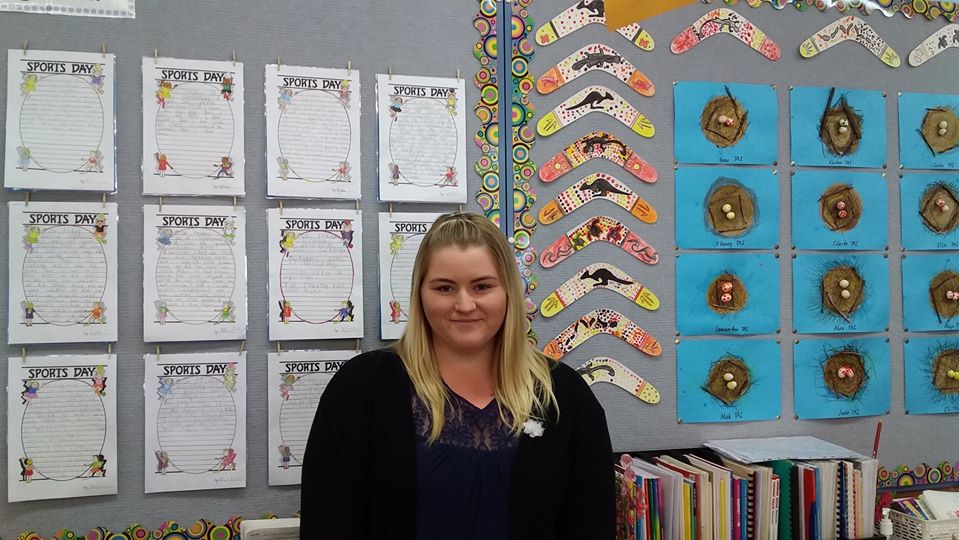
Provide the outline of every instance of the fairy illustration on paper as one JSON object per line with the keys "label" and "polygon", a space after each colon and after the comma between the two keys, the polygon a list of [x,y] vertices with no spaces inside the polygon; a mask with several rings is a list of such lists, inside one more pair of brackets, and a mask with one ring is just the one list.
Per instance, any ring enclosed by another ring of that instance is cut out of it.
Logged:
{"label": "fairy illustration on paper", "polygon": [[234,163],[231,157],[227,156],[222,156],[219,164],[214,164],[216,171],[213,177],[218,178],[226,177],[233,178],[234,176],[233,169]]}
{"label": "fairy illustration on paper", "polygon": [[170,311],[166,304],[159,300],[154,301],[156,316],[156,321],[161,325],[165,324],[166,320]]}
{"label": "fairy illustration on paper", "polygon": [[35,313],[35,308],[33,302],[25,300],[20,303],[23,316],[24,324],[28,327],[32,326]]}
{"label": "fairy illustration on paper", "polygon": [[155,450],[154,453],[157,461],[156,468],[156,472],[162,475],[166,474],[167,470],[170,466],[171,462],[167,451],[163,450]]}
{"label": "fairy illustration on paper", "polygon": [[293,96],[295,95],[293,89],[289,88],[279,88],[279,96],[277,100],[280,111],[285,111],[287,107],[291,105]]}
{"label": "fairy illustration on paper", "polygon": [[164,177],[168,169],[171,168],[167,155],[164,153],[155,153],[154,155],[156,163],[156,172],[160,177]]}
{"label": "fairy illustration on paper", "polygon": [[288,401],[294,384],[297,380],[297,377],[293,374],[289,373],[285,374],[281,377],[281,384],[279,385],[279,389],[281,397],[284,401]]}
{"label": "fairy illustration on paper", "polygon": [[106,228],[107,228],[105,215],[103,213],[99,213],[95,219],[94,226],[94,237],[97,242],[101,244],[107,244],[106,233]]}
{"label": "fairy illustration on paper", "polygon": [[105,304],[101,301],[97,301],[93,303],[93,306],[90,311],[89,320],[88,324],[106,324],[106,319],[105,314],[106,308]]}
{"label": "fairy illustration on paper", "polygon": [[94,64],[92,70],[93,72],[90,77],[90,83],[93,88],[97,93],[102,94],[105,76],[103,66],[102,64]]}
{"label": "fairy illustration on paper", "polygon": [[343,322],[348,319],[350,322],[354,321],[354,305],[349,299],[341,302],[341,307],[337,311],[334,317],[340,317],[339,322]]}
{"label": "fairy illustration on paper", "polygon": [[288,257],[290,252],[293,248],[296,237],[296,234],[292,231],[283,231],[281,234],[281,239],[279,242],[280,249],[280,253]]}
{"label": "fairy illustration on paper", "polygon": [[36,90],[38,81],[37,75],[33,73],[23,73],[23,80],[19,86],[23,97],[29,96],[32,92]]}
{"label": "fairy illustration on paper", "polygon": [[228,448],[223,450],[223,455],[218,459],[219,471],[224,471],[229,470],[236,471],[236,466],[237,452],[232,448]]}
{"label": "fairy illustration on paper", "polygon": [[82,172],[103,172],[103,153],[98,150],[91,150],[89,153],[87,158],[83,161],[78,170]]}
{"label": "fairy illustration on paper", "polygon": [[227,301],[222,304],[222,306],[217,312],[214,322],[216,324],[223,322],[235,322],[234,305],[232,301]]}
{"label": "fairy illustration on paper", "polygon": [[230,361],[227,365],[224,375],[224,388],[232,392],[236,392],[237,376],[237,368],[236,363]]}
{"label": "fairy illustration on paper", "polygon": [[23,384],[24,389],[21,393],[22,404],[28,404],[37,398],[40,385],[39,381],[33,380],[26,380]]}
{"label": "fairy illustration on paper", "polygon": [[18,167],[24,171],[28,171],[32,160],[32,154],[31,150],[27,147],[23,146],[17,146],[18,158]]}
{"label": "fairy illustration on paper", "polygon": [[281,322],[288,325],[292,316],[292,306],[289,300],[285,299],[278,302],[280,307],[280,318]]}
{"label": "fairy illustration on paper", "polygon": [[95,395],[102,397],[106,395],[106,384],[105,367],[102,365],[98,365],[95,369],[92,386]]}
{"label": "fairy illustration on paper", "polygon": [[236,236],[236,230],[237,228],[235,222],[232,218],[228,218],[225,222],[222,229],[222,237],[229,243],[233,246]]}
{"label": "fairy illustration on paper", "polygon": [[157,392],[158,400],[162,400],[161,401],[173,393],[173,386],[174,380],[170,377],[165,377],[160,379],[159,378]]}
{"label": "fairy illustration on paper", "polygon": [[282,156],[278,156],[277,159],[280,177],[283,181],[287,181],[289,177],[290,168],[288,159]]}
{"label": "fairy illustration on paper", "polygon": [[344,108],[348,109],[351,95],[350,81],[346,79],[341,81],[338,95],[338,99],[340,103]]}
{"label": "fairy illustration on paper", "polygon": [[158,87],[155,93],[156,98],[156,102],[161,108],[165,108],[166,102],[171,98],[172,90],[178,86],[173,84],[169,81],[162,80],[158,82]]}
{"label": "fairy illustration on paper", "polygon": [[280,464],[283,469],[288,470],[292,459],[292,450],[289,445],[282,444],[278,446],[278,450],[280,457]]}
{"label": "fairy illustration on paper", "polygon": [[353,241],[354,231],[352,230],[352,226],[351,221],[347,220],[343,222],[343,228],[340,232],[341,237],[343,241],[343,245],[348,249],[352,249],[353,245]]}
{"label": "fairy illustration on paper", "polygon": [[24,247],[28,253],[32,252],[35,245],[39,242],[41,234],[40,228],[36,226],[29,226],[26,230],[23,240]]}

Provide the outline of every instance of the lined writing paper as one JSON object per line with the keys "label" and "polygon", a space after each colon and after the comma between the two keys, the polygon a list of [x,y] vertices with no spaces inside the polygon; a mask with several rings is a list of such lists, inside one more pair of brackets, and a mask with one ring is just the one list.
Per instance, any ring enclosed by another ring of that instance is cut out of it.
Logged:
{"label": "lined writing paper", "polygon": [[269,196],[282,197],[304,197],[342,199],[358,199],[360,195],[360,76],[359,71],[290,66],[272,64],[265,67],[267,131],[267,187]]}
{"label": "lined writing paper", "polygon": [[349,210],[308,209],[269,209],[267,213],[269,239],[270,319],[269,328],[271,340],[358,338],[363,336],[362,247],[361,212]]}
{"label": "lined writing paper", "polygon": [[116,188],[115,165],[114,56],[102,54],[12,49],[8,51],[7,96],[7,120],[4,174],[4,186],[8,188],[105,191],[112,192]]}
{"label": "lined writing paper", "polygon": [[320,398],[326,386],[343,363],[359,353],[355,351],[291,351],[268,354],[269,460],[269,485],[291,485],[300,483],[304,452]]}
{"label": "lined writing paper", "polygon": [[8,315],[8,340],[9,344],[80,342],[108,342],[117,340],[117,204],[87,203],[9,202],[8,251],[9,276]]}
{"label": "lined writing paper", "polygon": [[461,79],[417,77],[377,74],[377,92],[379,139],[379,199],[385,201],[411,201],[466,203],[465,114],[465,81]]}
{"label": "lined writing paper", "polygon": [[145,371],[144,388],[145,410],[145,493],[246,487],[246,357],[244,353],[231,353],[144,355]]}
{"label": "lined writing paper", "polygon": [[144,340],[148,342],[165,341],[235,340],[246,338],[246,323],[245,212],[242,207],[204,206],[144,205]]}
{"label": "lined writing paper", "polygon": [[117,494],[116,355],[67,355],[43,357],[8,357],[8,443],[7,470],[9,502],[113,494]]}
{"label": "lined writing paper", "polygon": [[144,57],[142,62],[143,82],[143,194],[159,195],[244,195],[243,84],[243,64],[239,63]]}
{"label": "lined writing paper", "polygon": [[408,314],[412,274],[416,255],[422,240],[433,223],[441,214],[437,213],[379,213],[379,275],[380,283],[379,298],[381,339],[387,340],[401,337],[405,329]]}

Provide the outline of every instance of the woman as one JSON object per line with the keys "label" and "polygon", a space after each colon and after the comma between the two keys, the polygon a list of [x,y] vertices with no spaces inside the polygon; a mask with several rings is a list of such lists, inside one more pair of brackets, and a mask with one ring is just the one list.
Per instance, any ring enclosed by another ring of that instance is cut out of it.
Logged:
{"label": "woman", "polygon": [[335,539],[500,540],[574,539],[603,540],[614,538],[614,500],[611,447],[603,410],[581,377],[570,367],[549,360],[526,341],[525,299],[513,252],[498,228],[480,215],[460,213],[441,216],[422,240],[414,265],[408,322],[405,334],[391,349],[365,353],[345,364],[327,386],[317,411],[304,458],[301,511],[301,538]]}

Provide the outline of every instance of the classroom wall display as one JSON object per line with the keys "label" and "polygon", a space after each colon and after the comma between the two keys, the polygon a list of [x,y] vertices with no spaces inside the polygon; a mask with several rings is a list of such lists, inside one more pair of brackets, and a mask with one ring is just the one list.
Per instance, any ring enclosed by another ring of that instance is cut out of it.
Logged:
{"label": "classroom wall display", "polygon": [[246,352],[230,353],[147,354],[143,356],[145,366],[144,379],[145,420],[144,469],[145,493],[245,487],[247,466],[246,439],[246,409],[247,405]]}
{"label": "classroom wall display", "polygon": [[591,71],[598,71],[605,72],[620,80],[640,95],[649,97],[655,93],[655,86],[648,77],[614,49],[601,43],[593,43],[583,47],[568,56],[541,75],[536,82],[536,88],[542,94],[549,94],[580,76]]}
{"label": "classroom wall display", "polygon": [[624,183],[612,175],[601,173],[593,173],[576,182],[541,207],[539,213],[539,221],[543,224],[551,224],[593,200],[605,199],[628,211],[635,217],[645,223],[656,223],[658,216],[656,209],[647,201],[638,195]]}
{"label": "classroom wall display", "polygon": [[709,340],[701,341],[681,340],[677,346],[677,418],[680,423],[735,422],[779,419],[781,412],[781,400],[780,345],[775,339],[761,340]]}
{"label": "classroom wall display", "polygon": [[779,301],[779,262],[774,254],[683,254],[676,257],[676,323],[678,333],[684,335],[737,335],[770,334],[780,329]]}
{"label": "classroom wall display", "polygon": [[540,311],[544,317],[551,317],[562,311],[572,303],[598,288],[614,291],[641,307],[649,311],[659,310],[660,301],[656,294],[637,281],[624,271],[611,264],[605,263],[595,263],[585,267],[570,278],[546,297],[540,304]]}
{"label": "classroom wall display", "polygon": [[244,195],[245,184],[243,63],[144,57],[142,61],[143,93],[143,154],[142,159],[143,195]]}
{"label": "classroom wall display", "polygon": [[775,164],[778,146],[778,107],[775,86],[766,84],[755,84],[681,81],[674,84],[674,105],[675,117],[674,146],[676,160],[680,163],[728,164]]}
{"label": "classroom wall display", "polygon": [[115,142],[115,57],[111,54],[11,49],[8,53],[7,72],[7,112],[4,178],[4,188],[74,190],[114,192],[116,189]]}
{"label": "classroom wall display", "polygon": [[[885,95],[880,91],[827,87],[796,87],[790,89],[790,153],[792,162],[797,165],[878,168],[886,165],[886,128]],[[810,114],[810,108],[820,112],[820,114]]]}
{"label": "classroom wall display", "polygon": [[616,92],[604,86],[594,85],[583,89],[569,97],[550,111],[544,114],[537,122],[537,132],[543,136],[552,135],[567,126],[593,112],[600,112],[612,117],[642,137],[651,138],[655,133],[655,126],[641,111]]}
{"label": "classroom wall display", "polygon": [[619,312],[611,309],[602,308],[590,311],[575,321],[545,345],[543,352],[549,357],[558,361],[565,355],[591,338],[598,335],[603,334],[614,336],[624,341],[639,351],[651,357],[659,357],[662,353],[661,343],[644,329]]}
{"label": "classroom wall display", "polygon": [[888,414],[891,399],[889,341],[881,337],[863,339],[797,340],[793,349],[795,413],[799,420],[883,415]]}
{"label": "classroom wall display", "polygon": [[143,248],[144,274],[143,329],[145,342],[223,340],[245,339],[247,318],[246,271],[246,230],[245,211],[243,207],[209,206],[144,205],[144,225]]}
{"label": "classroom wall display", "polygon": [[377,74],[377,100],[379,139],[379,200],[384,201],[466,203],[466,172],[465,83],[464,79]]}
{"label": "classroom wall display", "polygon": [[779,244],[779,200],[778,177],[775,170],[753,168],[691,167],[679,167],[675,173],[675,195],[676,215],[685,217],[676,221],[676,244],[679,248],[704,249],[771,249]]}
{"label": "classroom wall display", "polygon": [[778,61],[781,56],[781,48],[773,39],[736,11],[726,8],[719,8],[710,11],[698,19],[694,23],[683,30],[672,40],[670,49],[675,54],[683,54],[711,36],[725,34],[732,36],[771,61]]}
{"label": "classroom wall display", "polygon": [[304,454],[315,414],[323,392],[337,370],[348,360],[356,355],[359,351],[289,351],[268,353],[268,384],[269,434],[268,446],[269,454],[269,485],[300,485]]}
{"label": "classroom wall display", "polygon": [[959,174],[906,174],[901,176],[900,187],[901,235],[902,247],[907,250],[946,250],[959,249],[959,185]]}
{"label": "classroom wall display", "polygon": [[292,197],[346,199],[358,199],[360,195],[360,72],[349,69],[329,69],[271,64],[265,67],[267,134],[267,195],[273,197]]}
{"label": "classroom wall display", "polygon": [[653,405],[660,402],[661,394],[652,384],[617,360],[607,357],[594,357],[579,366],[576,370],[586,382],[590,386],[601,383],[611,384],[621,388],[640,400]]}
{"label": "classroom wall display", "polygon": [[[538,280],[532,267],[536,260],[536,254],[531,245],[537,223],[532,208],[538,197],[531,184],[538,166],[529,154],[535,143],[535,133],[529,123],[534,116],[535,108],[528,98],[534,86],[534,79],[528,65],[534,53],[530,36],[535,24],[528,10],[530,0],[516,0],[511,3],[512,19],[516,23],[511,32],[510,76],[504,77],[501,84],[497,76],[497,56],[499,37],[496,33],[498,4],[494,2],[481,2],[472,23],[481,38],[474,43],[473,52],[481,67],[476,71],[473,81],[479,92],[479,98],[473,112],[482,124],[472,138],[482,154],[473,168],[482,181],[474,199],[486,217],[495,223],[499,223],[501,213],[500,198],[500,170],[504,172],[502,181],[508,181],[512,172],[512,235],[527,304],[531,304],[530,296]],[[511,132],[512,152],[509,166],[500,164],[498,143],[500,139],[498,120],[499,97],[506,81],[510,82],[510,101],[513,113]],[[532,343],[538,340],[530,325],[527,336]],[[508,205],[504,210],[508,216]],[[534,316],[528,310],[528,317]]]}
{"label": "classroom wall display", "polygon": [[[606,24],[605,5],[603,1],[592,0],[588,2],[581,1],[562,11],[536,30],[535,39],[537,44],[543,46],[550,44],[589,24]],[[655,45],[653,38],[638,22],[614,30],[643,51],[652,51]]]}
{"label": "classroom wall display", "polygon": [[268,230],[270,239],[269,264],[269,334],[271,340],[363,338],[362,235],[362,214],[357,210],[293,209],[267,209]]}
{"label": "classroom wall display", "polygon": [[117,261],[118,217],[116,203],[95,203],[9,202],[8,249],[9,292],[8,319],[8,344],[82,342],[114,342],[118,335]]}
{"label": "classroom wall display", "polygon": [[567,173],[594,158],[604,158],[618,165],[643,182],[652,183],[658,181],[658,173],[652,165],[636,153],[620,139],[610,133],[596,130],[581,137],[546,161],[539,172],[539,178],[544,182],[552,182]]}
{"label": "classroom wall display", "polygon": [[[856,9],[863,15],[869,15],[875,12],[890,18],[899,12],[907,19],[923,17],[928,20],[933,20],[941,16],[948,21],[955,21],[958,14],[953,2],[943,2],[936,0],[884,0],[877,2],[862,0],[853,0],[842,2],[818,2],[814,0],[746,0],[746,4],[754,8],[759,8],[768,3],[777,9],[791,5],[799,11],[810,11],[809,7],[815,7],[823,13],[834,7],[838,12],[843,13]],[[723,0],[728,4],[733,5],[737,4],[738,0]]]}
{"label": "classroom wall display", "polygon": [[658,264],[659,255],[653,247],[637,234],[633,232],[624,224],[618,220],[608,216],[599,215],[588,219],[553,241],[548,247],[544,248],[540,255],[540,264],[545,268],[550,268],[569,258],[594,242],[601,241],[616,245],[642,263],[650,265]]}
{"label": "classroom wall display", "polygon": [[818,31],[814,33],[799,46],[800,55],[804,58],[811,58],[828,49],[842,42],[853,41],[864,47],[888,66],[894,68],[901,64],[901,58],[878,34],[868,23],[858,17],[850,15],[828,24]]}
{"label": "classroom wall display", "polygon": [[118,485],[116,355],[25,356],[8,358],[7,427],[7,490],[9,502],[116,494]]}
{"label": "classroom wall display", "polygon": [[0,11],[9,11],[42,14],[51,14],[98,17],[135,18],[135,0],[62,0],[39,2],[30,2],[26,0],[15,0],[13,1],[0,2]]}
{"label": "classroom wall display", "polygon": [[959,413],[959,340],[948,338],[910,338],[905,340],[904,349],[905,409],[909,415],[921,414]]}
{"label": "classroom wall display", "polygon": [[441,214],[435,213],[387,213],[379,213],[378,237],[379,241],[379,306],[381,339],[387,340],[398,339],[404,334],[410,305],[411,283],[416,255],[423,239],[435,221]]}
{"label": "classroom wall display", "polygon": [[883,255],[813,255],[801,254],[793,257],[793,322],[797,333],[852,333],[889,331],[889,262]]}
{"label": "classroom wall display", "polygon": [[902,265],[902,287],[903,327],[910,331],[945,331],[959,329],[959,320],[955,319],[959,311],[959,257],[952,254],[940,255],[915,255],[903,256]]}
{"label": "classroom wall display", "polygon": [[900,160],[902,168],[929,169],[959,169],[959,118],[956,111],[959,106],[959,96],[948,94],[901,93],[899,97],[899,138]]}
{"label": "classroom wall display", "polygon": [[796,249],[841,250],[885,250],[888,246],[888,188],[885,176],[878,173],[798,170],[793,173],[791,184],[792,211],[791,218],[793,244]]}
{"label": "classroom wall display", "polygon": [[937,30],[930,35],[916,46],[909,54],[908,59],[910,65],[916,67],[924,63],[945,50],[952,48],[959,47],[959,40],[956,39],[956,31],[959,30],[959,25],[949,24]]}

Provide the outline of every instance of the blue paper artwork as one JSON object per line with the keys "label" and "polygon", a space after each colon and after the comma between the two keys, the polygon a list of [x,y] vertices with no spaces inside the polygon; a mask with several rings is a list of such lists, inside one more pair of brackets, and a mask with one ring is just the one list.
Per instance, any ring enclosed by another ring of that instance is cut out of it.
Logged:
{"label": "blue paper artwork", "polygon": [[813,171],[799,170],[792,176],[792,239],[795,249],[838,250],[882,250],[888,248],[888,192],[886,180],[882,174],[874,173],[835,171]]}
{"label": "blue paper artwork", "polygon": [[773,333],[780,328],[779,260],[772,254],[683,254],[676,259],[676,319],[678,332],[683,335],[745,335]]}
{"label": "blue paper artwork", "polygon": [[777,157],[777,125],[778,109],[776,93],[773,87],[767,84],[722,83],[715,82],[677,82],[674,87],[675,131],[675,158],[680,163],[717,164],[774,164]]}
{"label": "blue paper artwork", "polygon": [[675,177],[675,192],[676,216],[684,216],[676,221],[676,245],[681,248],[704,249],[772,249],[778,244],[779,230],[779,192],[777,175],[771,170],[752,168],[695,167],[677,169]]}
{"label": "blue paper artwork", "polygon": [[927,174],[907,174],[902,176],[900,183],[900,200],[902,245],[905,250],[952,250],[959,249],[959,232],[956,227],[959,223],[959,175]]}
{"label": "blue paper artwork", "polygon": [[881,255],[797,255],[793,262],[793,318],[795,330],[800,333],[847,333],[882,332],[888,330],[889,310],[889,279],[888,260]]}
{"label": "blue paper artwork", "polygon": [[801,340],[794,345],[794,410],[797,417],[802,420],[883,415],[889,412],[891,394],[889,345],[885,338],[855,339]]}
{"label": "blue paper artwork", "polygon": [[959,413],[959,339],[933,338],[911,338],[906,340],[904,347],[905,409],[907,414],[924,414]]}
{"label": "blue paper artwork", "polygon": [[677,346],[677,418],[681,423],[733,422],[777,419],[781,413],[781,390],[780,345],[774,340],[707,340],[693,341],[683,340]]}
{"label": "blue paper artwork", "polygon": [[902,168],[921,169],[959,169],[959,119],[955,113],[959,108],[959,95],[938,94],[903,93],[899,97],[899,136],[900,160]]}
{"label": "blue paper artwork", "polygon": [[795,87],[790,91],[791,161],[797,165],[878,168],[886,165],[886,123],[885,100],[881,91],[823,87]]}
{"label": "blue paper artwork", "polygon": [[959,255],[954,254],[944,255],[913,255],[905,257],[902,261],[903,327],[909,331],[946,331],[959,330],[959,263]]}

